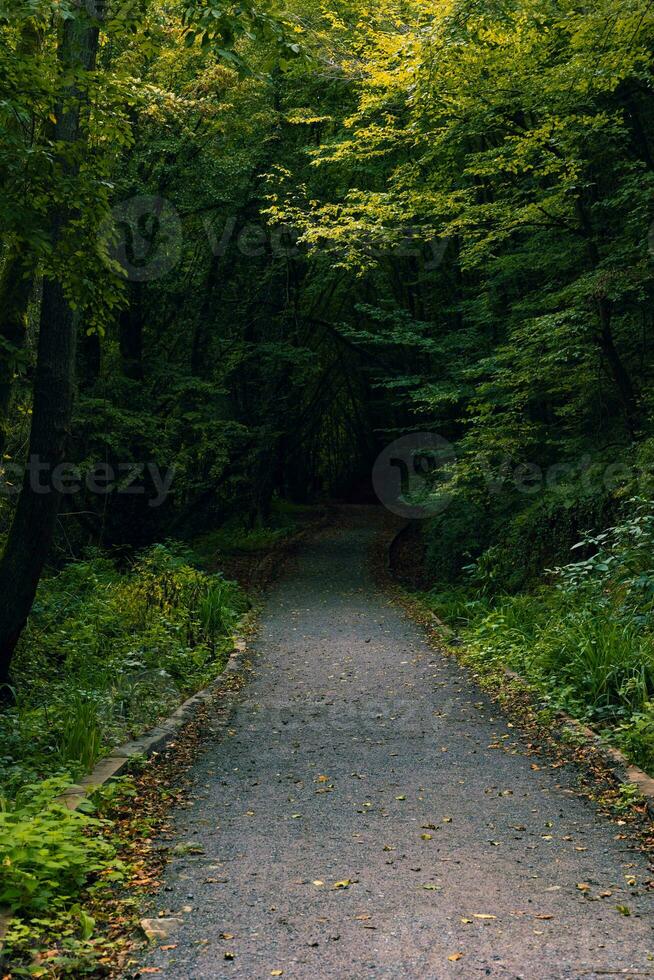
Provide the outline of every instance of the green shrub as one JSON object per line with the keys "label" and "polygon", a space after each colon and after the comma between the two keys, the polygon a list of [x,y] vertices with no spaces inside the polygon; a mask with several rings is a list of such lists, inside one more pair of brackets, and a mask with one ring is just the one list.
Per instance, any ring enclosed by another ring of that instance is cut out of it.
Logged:
{"label": "green shrub", "polygon": [[[35,785],[24,787],[14,802],[0,801],[0,906],[7,906],[14,914],[32,914],[73,898],[93,875],[105,870],[114,857],[114,849],[98,834],[106,823],[79,811],[71,811],[55,800],[65,788],[65,781],[53,779]],[[120,874],[120,868],[114,867],[115,876]]]}
{"label": "green shrub", "polygon": [[17,707],[0,713],[0,792],[12,795],[26,782],[35,782],[47,771],[75,778],[88,771],[105,751],[154,724],[190,693],[205,685],[222,670],[231,649],[233,629],[248,603],[239,588],[216,573],[211,575],[195,567],[194,554],[173,543],[150,548],[126,569],[93,554],[88,560],[69,564],[58,574],[43,580],[14,664]]}
{"label": "green shrub", "polygon": [[551,582],[532,591],[511,595],[490,587],[491,578],[474,587],[432,592],[426,599],[438,614],[464,634],[470,662],[479,666],[497,664],[517,671],[538,686],[553,706],[566,709],[577,717],[599,724],[630,758],[651,771],[654,767],[654,538],[654,508],[648,500],[634,499],[626,505],[622,522],[599,533],[585,535],[572,550],[581,558],[550,571]]}

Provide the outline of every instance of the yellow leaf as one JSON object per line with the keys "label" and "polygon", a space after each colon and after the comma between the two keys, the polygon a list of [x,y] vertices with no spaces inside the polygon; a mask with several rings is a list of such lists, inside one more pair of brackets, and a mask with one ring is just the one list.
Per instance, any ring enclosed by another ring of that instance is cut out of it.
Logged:
{"label": "yellow leaf", "polygon": [[349,887],[352,883],[352,881],[348,879],[344,879],[346,880],[339,881],[334,884],[334,889],[345,889]]}
{"label": "yellow leaf", "polygon": [[494,919],[498,918],[494,915],[490,914],[473,914],[473,917],[477,919]]}
{"label": "yellow leaf", "polygon": [[458,961],[462,958],[464,954],[459,952],[458,952],[448,956],[448,960],[454,962]]}
{"label": "yellow leaf", "polygon": [[278,977],[283,975],[283,970],[279,969],[274,969],[276,970],[272,970],[270,975],[274,977]]}

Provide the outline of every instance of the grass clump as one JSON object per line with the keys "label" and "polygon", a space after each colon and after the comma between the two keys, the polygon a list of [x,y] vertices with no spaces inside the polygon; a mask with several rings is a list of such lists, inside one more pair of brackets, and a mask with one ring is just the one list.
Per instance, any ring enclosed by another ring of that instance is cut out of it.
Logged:
{"label": "grass clump", "polygon": [[434,590],[426,599],[435,612],[461,633],[467,651],[465,656],[475,667],[503,666],[515,671],[533,683],[553,706],[597,727],[634,762],[650,772],[654,772],[654,513],[649,501],[632,500],[627,519],[598,535],[587,535],[574,548],[577,560],[549,571],[547,582],[526,593],[496,595],[479,577],[479,567],[471,568],[473,585]]}
{"label": "grass clump", "polygon": [[173,543],[150,548],[125,568],[97,554],[84,561],[70,563],[61,572],[43,580],[14,664],[16,707],[0,712],[0,793],[13,797],[23,786],[53,775],[76,779],[90,769],[107,750],[144,730],[221,672],[232,649],[232,632],[248,603],[237,585],[197,567],[194,555]]}

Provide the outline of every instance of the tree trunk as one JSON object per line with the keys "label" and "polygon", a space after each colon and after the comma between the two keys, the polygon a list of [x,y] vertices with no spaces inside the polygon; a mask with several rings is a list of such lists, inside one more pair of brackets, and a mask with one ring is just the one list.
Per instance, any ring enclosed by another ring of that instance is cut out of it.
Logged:
{"label": "tree trunk", "polygon": [[614,341],[612,330],[612,308],[611,301],[603,297],[598,299],[598,308],[601,330],[598,339],[599,345],[606,360],[619,393],[625,415],[625,419],[630,436],[634,439],[638,426],[636,396],[631,379],[623,363]]}
{"label": "tree trunk", "polygon": [[14,378],[18,368],[18,361],[25,347],[28,307],[33,285],[33,280],[19,255],[12,251],[9,255],[0,276],[0,308],[2,312],[0,319],[0,341],[2,348],[0,355],[0,456],[6,450],[8,422]]}
{"label": "tree trunk", "polygon": [[143,302],[142,297],[143,287],[140,282],[130,283],[128,294],[128,306],[121,311],[119,318],[119,345],[124,376],[132,380],[142,381],[144,377],[143,362]]}
{"label": "tree trunk", "polygon": [[[17,359],[25,347],[28,308],[33,286],[34,266],[33,258],[25,258],[12,243],[7,249],[4,265],[0,274],[0,342],[2,346],[0,353],[0,456],[6,450],[8,421],[14,378],[16,373]],[[28,20],[23,24],[17,50],[28,58],[37,53],[44,41],[35,20]],[[14,136],[20,135],[21,127],[16,120],[9,128]],[[0,174],[0,178],[4,181],[4,174]]]}
{"label": "tree trunk", "polygon": [[[63,489],[56,468],[65,463],[73,403],[76,339],[76,317],[68,303],[60,282],[46,277],[43,288],[28,464],[12,525],[0,566],[0,685],[7,684],[14,651],[30,612],[40,577],[52,543]],[[92,71],[98,50],[99,26],[105,0],[76,0],[77,16],[63,21],[59,46],[59,58],[63,74]],[[76,144],[81,138],[80,121],[83,93],[71,86],[64,90],[56,110],[55,141],[64,144]],[[67,223],[75,214],[60,206],[52,215],[51,236],[54,247],[60,241]],[[64,151],[61,166],[73,177],[78,169]]]}

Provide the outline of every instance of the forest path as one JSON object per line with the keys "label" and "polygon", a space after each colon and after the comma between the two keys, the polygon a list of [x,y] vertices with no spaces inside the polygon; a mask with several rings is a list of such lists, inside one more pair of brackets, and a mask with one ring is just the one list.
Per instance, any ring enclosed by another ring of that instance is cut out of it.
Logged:
{"label": "forest path", "polygon": [[[190,807],[176,811],[173,843],[193,845],[204,852],[173,857],[155,911],[180,915],[185,923],[147,961],[172,980],[211,978],[429,978],[456,977],[567,978],[654,975],[652,924],[654,897],[641,886],[648,876],[645,858],[616,837],[620,831],[573,791],[573,775],[546,765],[536,771],[514,732],[458,665],[430,648],[419,629],[372,582],[366,559],[377,521],[372,508],[350,508],[342,525],[323,532],[306,545],[266,601],[259,638],[253,645],[254,673],[194,770],[194,789]],[[634,876],[641,887],[631,888],[625,876]]]}

